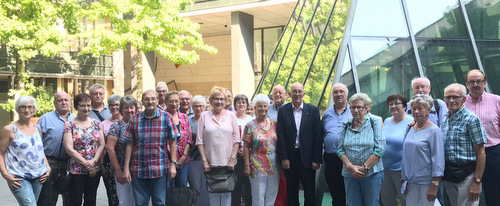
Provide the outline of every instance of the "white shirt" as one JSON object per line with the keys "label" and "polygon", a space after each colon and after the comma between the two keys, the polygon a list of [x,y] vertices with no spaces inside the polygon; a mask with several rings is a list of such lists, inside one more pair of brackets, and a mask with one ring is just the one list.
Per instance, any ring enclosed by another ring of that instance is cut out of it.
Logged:
{"label": "white shirt", "polygon": [[301,105],[297,109],[293,104],[293,103],[291,104],[293,109],[293,113],[295,121],[297,133],[295,145],[295,148],[299,148],[300,146],[299,139],[300,127],[302,114],[303,108],[303,102],[301,102]]}

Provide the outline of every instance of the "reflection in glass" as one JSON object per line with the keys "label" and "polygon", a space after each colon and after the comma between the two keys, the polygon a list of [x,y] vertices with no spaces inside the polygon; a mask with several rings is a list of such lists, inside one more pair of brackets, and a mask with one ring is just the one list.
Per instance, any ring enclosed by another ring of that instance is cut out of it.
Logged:
{"label": "reflection in glass", "polygon": [[402,9],[400,0],[359,0],[356,5],[356,9],[352,28],[351,32],[351,36],[380,36],[403,37],[408,37],[409,35]]}
{"label": "reflection in glass", "polygon": [[498,81],[500,78],[500,41],[489,41],[485,40],[481,41],[477,40],[476,42],[481,58],[482,63],[485,71],[484,71],[487,77],[487,82],[489,85],[489,87],[493,93],[500,94],[500,81]]}
{"label": "reflection in glass", "polygon": [[261,74],[262,70],[262,31],[261,29],[258,29],[254,30],[254,74],[256,75]]}
{"label": "reflection in glass", "polygon": [[500,1],[496,0],[476,0],[472,1],[468,0],[465,6],[469,19],[475,39],[491,39],[496,40],[500,39]]}

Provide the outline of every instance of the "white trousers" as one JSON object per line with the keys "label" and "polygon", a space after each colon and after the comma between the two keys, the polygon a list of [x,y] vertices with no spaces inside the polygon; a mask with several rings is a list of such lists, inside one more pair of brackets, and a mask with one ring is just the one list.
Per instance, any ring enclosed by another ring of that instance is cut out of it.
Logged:
{"label": "white trousers", "polygon": [[210,206],[231,206],[231,192],[227,192],[229,193],[209,193],[209,198]]}
{"label": "white trousers", "polygon": [[[445,182],[445,186],[450,202],[452,206],[478,206],[479,204],[479,197],[476,201],[472,202],[469,202],[467,195],[469,191],[469,188],[472,182],[473,180],[474,182],[475,173],[473,173],[467,177],[461,182],[457,183],[453,183],[446,181]],[[482,184],[480,184],[479,189],[480,187],[480,192],[482,189]]]}
{"label": "white trousers", "polygon": [[429,202],[427,199],[427,192],[429,188],[430,185],[424,185],[408,184],[406,199],[406,206],[434,206],[436,201]]}
{"label": "white trousers", "polygon": [[119,206],[134,206],[135,204],[135,200],[133,191],[132,184],[121,184],[117,181],[115,176],[116,189],[119,202]]}
{"label": "white trousers", "polygon": [[280,177],[279,175],[271,175],[269,176],[259,176],[255,178],[249,178],[251,186],[252,200],[252,206],[274,206],[279,187],[279,183]]}

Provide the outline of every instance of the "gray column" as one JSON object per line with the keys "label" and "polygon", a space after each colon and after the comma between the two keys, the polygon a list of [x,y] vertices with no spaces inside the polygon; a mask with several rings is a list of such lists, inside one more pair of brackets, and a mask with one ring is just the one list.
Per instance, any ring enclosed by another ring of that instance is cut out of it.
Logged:
{"label": "gray column", "polygon": [[240,11],[231,13],[231,48],[232,52],[231,56],[232,62],[232,86],[233,94],[244,94],[251,97],[255,89],[254,64],[254,16]]}

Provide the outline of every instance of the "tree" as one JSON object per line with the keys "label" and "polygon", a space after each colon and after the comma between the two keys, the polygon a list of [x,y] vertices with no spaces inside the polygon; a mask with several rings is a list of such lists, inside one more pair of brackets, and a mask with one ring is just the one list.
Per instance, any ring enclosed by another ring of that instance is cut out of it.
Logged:
{"label": "tree", "polygon": [[15,58],[16,66],[14,70],[14,76],[15,88],[23,87],[25,80],[22,75],[25,70],[25,61],[39,54],[46,56],[55,56],[59,53],[66,40],[66,34],[57,27],[64,26],[66,33],[71,34],[77,33],[79,25],[76,15],[79,5],[77,0],[0,0],[0,31],[0,44],[5,45],[8,49],[11,55]]}
{"label": "tree", "polygon": [[[84,4],[83,5],[82,17],[92,21],[99,19],[109,18],[112,25],[112,29],[105,29],[86,31],[80,36],[87,41],[86,46],[82,49],[81,53],[90,53],[94,55],[99,55],[108,54],[120,50],[124,50],[128,44],[137,48],[138,51],[137,60],[138,65],[136,65],[138,82],[142,82],[142,56],[140,52],[153,51],[177,65],[186,64],[194,64],[199,60],[199,56],[195,50],[204,51],[214,54],[218,51],[203,42],[201,34],[198,33],[199,25],[179,16],[179,11],[185,10],[187,5],[193,2],[190,0],[156,0],[152,1],[132,0],[101,0]],[[142,93],[142,85],[138,84],[138,94]],[[186,45],[190,45],[189,51]]]}

